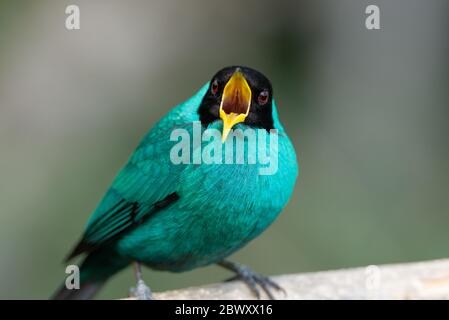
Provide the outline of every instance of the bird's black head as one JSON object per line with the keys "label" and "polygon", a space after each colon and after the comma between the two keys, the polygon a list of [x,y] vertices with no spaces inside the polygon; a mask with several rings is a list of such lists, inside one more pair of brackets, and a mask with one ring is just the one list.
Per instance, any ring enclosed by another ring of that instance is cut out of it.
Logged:
{"label": "bird's black head", "polygon": [[223,122],[223,139],[225,139],[231,128],[236,124],[242,122],[247,125],[254,128],[262,128],[268,130],[273,129],[272,102],[273,93],[270,81],[261,73],[248,67],[232,66],[223,69],[216,73],[211,80],[210,85],[202,101],[198,111],[202,125],[206,127],[213,122],[221,119]]}

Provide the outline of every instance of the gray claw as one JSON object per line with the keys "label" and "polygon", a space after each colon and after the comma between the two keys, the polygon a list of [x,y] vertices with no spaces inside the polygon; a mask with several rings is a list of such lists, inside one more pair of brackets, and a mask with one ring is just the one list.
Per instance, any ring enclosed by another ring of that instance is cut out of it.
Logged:
{"label": "gray claw", "polygon": [[271,300],[275,300],[275,297],[272,292],[272,288],[278,291],[282,291],[285,296],[287,292],[280,286],[275,282],[268,277],[264,276],[253,271],[245,266],[241,266],[238,271],[237,275],[225,281],[241,280],[246,284],[256,297],[257,299],[261,299],[259,286],[264,291]]}
{"label": "gray claw", "polygon": [[139,300],[152,300],[152,294],[151,289],[147,286],[143,280],[138,280],[136,287],[130,289],[130,296],[135,298]]}

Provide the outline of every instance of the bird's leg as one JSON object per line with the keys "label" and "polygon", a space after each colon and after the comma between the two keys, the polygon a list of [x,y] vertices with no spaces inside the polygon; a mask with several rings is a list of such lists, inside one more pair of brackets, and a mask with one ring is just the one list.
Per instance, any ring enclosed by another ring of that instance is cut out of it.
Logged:
{"label": "bird's leg", "polygon": [[152,300],[152,294],[151,289],[147,286],[143,280],[142,276],[141,265],[139,262],[134,262],[134,267],[136,279],[137,283],[135,288],[131,288],[130,291],[130,296],[133,297],[137,298],[139,300]]}
{"label": "bird's leg", "polygon": [[225,260],[223,260],[217,263],[220,266],[232,271],[236,273],[236,275],[227,281],[238,279],[244,281],[257,298],[260,299],[260,290],[258,286],[265,292],[270,299],[274,300],[275,298],[272,292],[272,288],[273,289],[285,292],[279,285],[267,277],[260,274],[252,270],[247,266]]}

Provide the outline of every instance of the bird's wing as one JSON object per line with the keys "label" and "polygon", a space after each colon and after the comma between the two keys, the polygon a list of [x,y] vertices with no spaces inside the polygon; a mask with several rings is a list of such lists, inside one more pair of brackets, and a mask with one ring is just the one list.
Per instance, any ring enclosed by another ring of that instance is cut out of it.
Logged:
{"label": "bird's wing", "polygon": [[144,138],[127,163],[117,176],[102,200],[88,221],[84,235],[78,244],[68,256],[67,260],[84,252],[90,252],[102,247],[142,221],[161,208],[177,200],[176,190],[181,172],[185,169],[186,164],[174,165],[170,158],[170,150],[178,142],[170,141],[170,136],[174,129],[185,129],[192,137],[192,122],[199,119],[197,112],[198,107],[208,87],[207,83],[191,98],[173,109],[163,118],[155,126]]}
{"label": "bird's wing", "polygon": [[84,252],[90,252],[103,246],[132,227],[137,225],[157,210],[177,200],[176,188],[179,177],[186,165],[173,165],[170,160],[170,149],[175,143],[169,140],[170,134],[166,136],[154,137],[150,139],[145,139],[130,158],[128,162],[118,175],[87,223],[85,232],[81,240],[67,258],[67,260]]}

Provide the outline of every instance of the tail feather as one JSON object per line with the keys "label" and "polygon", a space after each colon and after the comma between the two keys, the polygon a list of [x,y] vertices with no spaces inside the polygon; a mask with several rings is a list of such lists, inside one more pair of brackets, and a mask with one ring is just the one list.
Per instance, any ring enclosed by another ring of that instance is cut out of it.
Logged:
{"label": "tail feather", "polygon": [[78,300],[91,299],[101,288],[108,278],[127,266],[128,266],[131,261],[129,259],[119,255],[112,247],[106,247],[89,253],[82,262],[80,268],[80,289],[67,289],[64,282],[50,299],[58,300]]}
{"label": "tail feather", "polygon": [[53,295],[50,299],[55,300],[88,300],[92,298],[101,288],[106,281],[100,281],[98,282],[87,282],[83,283],[79,289],[67,289],[67,288],[64,282],[57,291]]}

